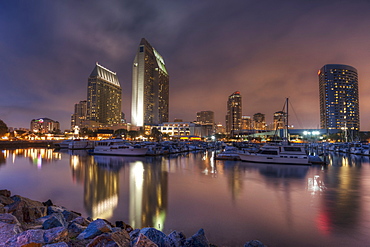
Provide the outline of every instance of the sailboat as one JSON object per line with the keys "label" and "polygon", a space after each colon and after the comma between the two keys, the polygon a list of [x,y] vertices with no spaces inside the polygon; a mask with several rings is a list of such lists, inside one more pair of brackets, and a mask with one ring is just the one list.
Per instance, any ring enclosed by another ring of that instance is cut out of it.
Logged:
{"label": "sailboat", "polygon": [[283,142],[279,143],[269,143],[262,146],[258,152],[254,153],[244,152],[245,153],[240,152],[239,155],[241,161],[261,163],[277,164],[298,165],[310,165],[309,158],[306,151],[304,146],[296,145],[291,144],[288,139],[288,97],[286,100],[286,111],[287,117],[285,129],[284,134]]}

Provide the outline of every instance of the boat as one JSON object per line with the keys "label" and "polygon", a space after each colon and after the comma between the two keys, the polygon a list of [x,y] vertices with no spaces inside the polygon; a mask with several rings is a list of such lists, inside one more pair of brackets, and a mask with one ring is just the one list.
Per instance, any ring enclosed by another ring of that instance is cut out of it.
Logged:
{"label": "boat", "polygon": [[257,153],[251,153],[247,152],[241,153],[240,151],[239,156],[241,161],[254,162],[260,163],[283,164],[291,164],[310,165],[309,158],[305,150],[305,146],[294,146],[290,144],[267,144],[263,145]]}
{"label": "boat", "polygon": [[63,149],[68,148],[70,143],[74,140],[70,139],[67,139],[65,140],[61,141],[63,142],[57,143],[55,144],[56,148]]}
{"label": "boat", "polygon": [[74,150],[79,149],[90,149],[94,148],[94,141],[89,140],[85,139],[75,139],[68,143],[68,149]]}
{"label": "boat", "polygon": [[239,150],[235,147],[231,146],[226,146],[224,151],[216,155],[215,159],[218,160],[240,160],[239,154]]}
{"label": "boat", "polygon": [[125,141],[121,139],[107,139],[109,140],[105,140],[97,141],[95,143],[95,147],[92,153],[94,154],[111,155],[133,156],[143,156],[147,155],[148,149],[147,147],[142,147],[141,145],[137,144],[133,144]]}
{"label": "boat", "polygon": [[[300,145],[294,145],[289,142],[287,132],[288,134],[288,117],[287,118],[285,129],[285,134],[283,142],[277,143],[269,143],[262,146],[259,151],[255,153],[251,153],[247,151],[243,152],[245,153],[240,152],[239,155],[241,161],[262,163],[279,164],[291,164],[306,165],[310,165],[309,158],[304,146]],[[287,116],[288,116],[288,97],[285,104],[286,108]]]}

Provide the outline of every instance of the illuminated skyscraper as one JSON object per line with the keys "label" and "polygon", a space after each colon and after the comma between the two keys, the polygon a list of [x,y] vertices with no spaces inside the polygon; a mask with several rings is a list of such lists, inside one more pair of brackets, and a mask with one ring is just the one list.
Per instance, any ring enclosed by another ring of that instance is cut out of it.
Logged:
{"label": "illuminated skyscraper", "polygon": [[121,120],[121,106],[122,90],[119,82],[116,73],[111,71],[97,63],[88,80],[87,105],[87,120],[90,127],[107,127],[114,126],[120,124]]}
{"label": "illuminated skyscraper", "polygon": [[131,121],[133,126],[143,126],[146,124],[150,125],[155,124],[159,124],[164,122],[168,122],[169,116],[169,76],[165,65],[164,60],[160,54],[143,38],[140,43],[138,50],[133,63],[132,94],[132,98]]}
{"label": "illuminated skyscraper", "polygon": [[357,70],[353,67],[347,65],[333,64],[327,64],[320,69],[318,74],[319,76],[320,110],[320,121],[322,129],[334,129],[349,130],[345,132],[353,134],[359,131],[360,127],[359,116],[358,78]]}
{"label": "illuminated skyscraper", "polygon": [[210,125],[214,125],[214,112],[212,111],[199,111],[201,112],[197,112],[197,121],[199,124]]}
{"label": "illuminated skyscraper", "polygon": [[286,125],[287,115],[284,111],[277,111],[279,112],[275,112],[273,116],[273,129],[275,130],[279,129],[283,129],[287,127]]}
{"label": "illuminated skyscraper", "polygon": [[87,108],[87,101],[85,100],[83,101],[78,102],[80,103],[75,104],[74,110],[74,114],[72,114],[71,119],[71,127],[72,131],[77,125],[80,129],[81,128],[85,127],[86,122]]}
{"label": "illuminated skyscraper", "polygon": [[257,113],[253,115],[253,121],[254,129],[257,130],[266,130],[266,127],[265,114],[259,113]]}
{"label": "illuminated skyscraper", "polygon": [[241,130],[242,120],[242,96],[241,98],[240,92],[236,91],[231,95],[229,96],[227,104],[226,126],[226,131],[230,136],[234,136],[235,132]]}

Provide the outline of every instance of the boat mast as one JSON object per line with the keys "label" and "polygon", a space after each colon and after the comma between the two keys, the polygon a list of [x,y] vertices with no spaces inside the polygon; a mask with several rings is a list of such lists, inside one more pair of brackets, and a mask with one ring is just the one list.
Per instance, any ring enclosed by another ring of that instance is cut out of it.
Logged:
{"label": "boat mast", "polygon": [[285,132],[286,141],[289,143],[288,129],[289,125],[288,126],[289,120],[288,122],[289,118],[289,113],[288,115],[289,109],[288,107],[289,103],[289,98],[286,98],[286,124],[285,128],[286,126],[285,130],[286,134]]}

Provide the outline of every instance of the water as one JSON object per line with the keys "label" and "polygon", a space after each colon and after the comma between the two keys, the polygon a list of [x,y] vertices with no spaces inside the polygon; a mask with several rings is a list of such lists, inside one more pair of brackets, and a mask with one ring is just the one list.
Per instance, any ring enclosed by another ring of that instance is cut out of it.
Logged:
{"label": "water", "polygon": [[367,246],[370,241],[370,166],[368,157],[335,155],[328,156],[328,167],[314,166],[289,166],[254,164],[236,161],[215,161],[213,152],[188,153],[176,156],[152,157],[132,157],[90,156],[85,151],[71,152],[56,152],[50,149],[21,149],[0,151],[0,189],[7,189],[16,194],[40,201],[52,200],[54,204],[60,205],[94,218],[105,218],[112,222],[122,220],[136,228],[153,226],[168,234],[173,230],[181,231],[188,237],[203,228],[210,242],[219,246],[241,246],[249,240],[258,239],[270,246]]}

